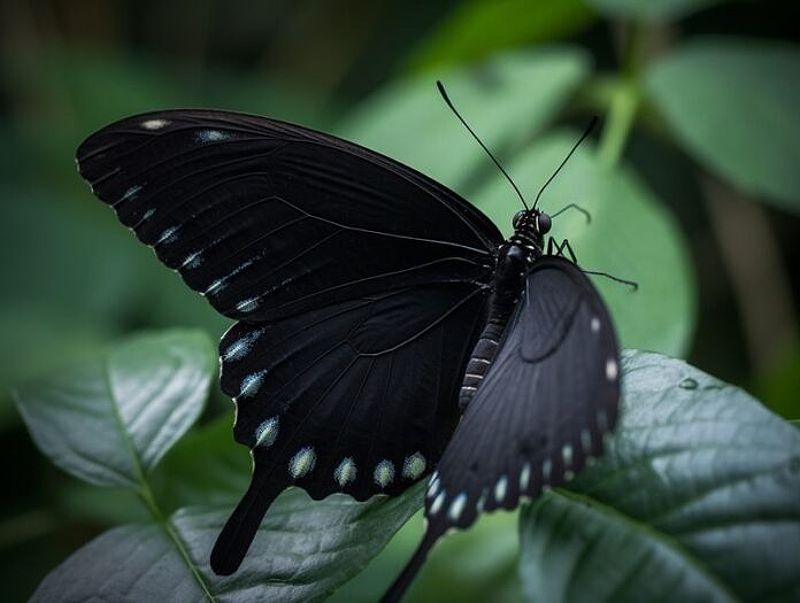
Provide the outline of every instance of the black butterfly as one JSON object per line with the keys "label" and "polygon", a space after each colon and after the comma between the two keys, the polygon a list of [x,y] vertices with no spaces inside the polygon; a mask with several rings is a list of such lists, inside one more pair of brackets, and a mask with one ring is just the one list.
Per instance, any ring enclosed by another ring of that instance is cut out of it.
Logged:
{"label": "black butterfly", "polygon": [[214,572],[227,576],[238,569],[270,504],[287,486],[298,485],[316,499],[341,491],[361,501],[377,494],[397,495],[434,469],[424,506],[429,525],[420,547],[386,598],[399,599],[433,543],[451,528],[467,528],[483,510],[515,507],[522,497],[536,497],[544,487],[561,483],[604,449],[602,436],[615,426],[619,396],[618,349],[611,321],[594,287],[576,264],[561,257],[568,243],[544,245],[551,217],[535,208],[516,214],[513,236],[506,241],[491,221],[462,197],[412,169],[372,151],[322,133],[266,118],[212,110],[170,110],[130,117],[104,128],[87,139],[77,150],[78,169],[100,199],[114,208],[120,221],[224,315],[238,321],[220,340],[221,387],[236,402],[235,439],[252,450],[254,468],[251,485],[223,528],[210,557]]}

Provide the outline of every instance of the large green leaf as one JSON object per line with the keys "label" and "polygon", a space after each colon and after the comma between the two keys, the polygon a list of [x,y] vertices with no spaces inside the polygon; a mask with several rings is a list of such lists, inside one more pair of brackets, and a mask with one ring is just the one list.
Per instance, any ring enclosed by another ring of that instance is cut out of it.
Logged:
{"label": "large green leaf", "polygon": [[435,84],[436,77],[443,80],[453,101],[490,148],[498,150],[519,145],[540,129],[557,114],[575,88],[588,73],[588,60],[582,52],[572,49],[529,51],[500,55],[477,67],[432,73],[386,87],[356,110],[340,129],[343,136],[390,156],[420,170],[464,195],[476,179],[488,173],[494,177],[496,172],[481,148],[470,137],[439,96]]}
{"label": "large green leaf", "polygon": [[413,53],[410,63],[415,69],[426,68],[436,65],[477,60],[499,50],[515,46],[535,44],[567,37],[583,28],[593,20],[594,16],[583,0],[542,0],[532,3],[527,0],[469,0],[458,4],[433,34],[427,37]]}
{"label": "large green leaf", "polygon": [[675,19],[719,2],[721,0],[587,0],[589,4],[593,6],[599,11],[612,18],[624,18],[645,21],[662,21],[670,19]]}
{"label": "large green leaf", "polygon": [[623,359],[625,398],[621,422],[605,456],[566,488],[550,492],[526,509],[521,522],[522,548],[521,570],[527,593],[534,601],[736,601],[796,601],[800,595],[800,439],[800,433],[748,395],[682,362],[651,353],[628,352]]}
{"label": "large green leaf", "polygon": [[231,577],[215,577],[208,564],[209,552],[227,516],[227,512],[212,508],[191,508],[178,511],[166,523],[120,527],[105,533],[76,552],[46,578],[32,598],[34,602],[57,601],[65,603],[90,600],[133,602],[156,600],[189,601],[253,601],[310,602],[324,599],[338,586],[356,574],[386,543],[396,531],[421,506],[423,483],[403,495],[393,498],[380,497],[365,503],[358,503],[343,495],[333,495],[317,503],[299,490],[288,490],[272,505],[240,570]]}
{"label": "large green leaf", "polygon": [[153,335],[145,335],[130,339],[101,358],[21,387],[15,393],[17,405],[36,444],[56,465],[79,478],[96,485],[139,487],[145,475],[196,420],[203,408],[214,371],[215,355],[208,337],[198,331],[176,331]]}
{"label": "large green leaf", "polygon": [[[573,156],[556,179],[547,187],[539,206],[552,214],[569,203],[578,203],[592,214],[592,221],[588,225],[582,214],[571,210],[555,218],[552,235],[559,239],[566,237],[570,240],[583,269],[603,271],[639,282],[638,292],[598,276],[594,280],[610,308],[624,346],[650,349],[679,356],[687,350],[695,319],[695,295],[692,271],[685,249],[685,242],[673,218],[634,175],[626,169],[608,170],[598,163],[590,146],[586,143]],[[552,173],[577,139],[577,134],[559,133],[544,137],[508,166],[519,186],[531,196]],[[512,217],[519,208],[519,202],[506,182],[498,179],[474,196],[473,201],[509,234]]]}
{"label": "large green leaf", "polygon": [[646,90],[664,115],[675,136],[687,151],[723,178],[728,180],[746,193],[769,200],[786,209],[800,212],[800,172],[797,168],[797,158],[800,154],[800,120],[797,109],[800,103],[800,49],[793,45],[741,39],[708,39],[691,43],[679,48],[654,65],[645,78]]}

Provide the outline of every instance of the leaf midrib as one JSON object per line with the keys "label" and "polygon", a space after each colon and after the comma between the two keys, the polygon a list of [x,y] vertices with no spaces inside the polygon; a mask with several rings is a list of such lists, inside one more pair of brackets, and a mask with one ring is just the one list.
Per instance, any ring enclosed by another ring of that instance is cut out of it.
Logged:
{"label": "leaf midrib", "polygon": [[111,365],[112,357],[111,355],[103,361],[103,380],[107,391],[112,413],[123,441],[131,457],[135,476],[139,483],[138,495],[156,523],[162,530],[173,544],[193,577],[198,584],[207,600],[212,603],[216,603],[216,599],[210,590],[209,586],[193,562],[175,529],[163,515],[152,492],[134,444],[130,437],[117,404],[111,377]]}

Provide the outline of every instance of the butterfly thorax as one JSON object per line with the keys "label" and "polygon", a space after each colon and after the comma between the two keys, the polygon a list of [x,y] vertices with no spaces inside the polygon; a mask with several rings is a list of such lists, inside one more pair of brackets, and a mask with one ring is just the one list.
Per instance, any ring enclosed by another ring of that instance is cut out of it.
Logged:
{"label": "butterfly thorax", "polygon": [[509,320],[522,293],[528,268],[544,254],[544,237],[551,227],[551,220],[550,216],[536,209],[529,210],[525,209],[515,215],[513,220],[514,234],[498,248],[497,262],[491,296],[489,302],[487,322],[473,350],[466,368],[458,403],[463,413],[492,364]]}
{"label": "butterfly thorax", "polygon": [[459,399],[460,408],[463,412],[473,397],[494,359],[501,339],[512,313],[519,300],[523,290],[528,263],[532,253],[528,247],[517,242],[513,238],[499,247],[492,292],[488,306],[488,316],[486,324],[474,347],[466,368]]}

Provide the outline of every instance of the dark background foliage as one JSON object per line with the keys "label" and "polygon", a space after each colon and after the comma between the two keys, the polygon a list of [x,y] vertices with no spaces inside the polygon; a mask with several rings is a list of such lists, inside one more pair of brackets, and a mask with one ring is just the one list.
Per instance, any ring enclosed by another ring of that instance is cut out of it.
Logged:
{"label": "dark background foliage", "polygon": [[[635,278],[644,284],[639,299],[602,284],[628,347],[644,347],[686,358],[698,368],[752,392],[777,414],[800,419],[800,346],[798,336],[800,197],[797,141],[800,137],[798,54],[793,3],[770,1],[637,3],[657,8],[636,13],[625,0],[410,2],[353,0],[191,1],[3,1],[0,7],[0,324],[4,343],[0,357],[0,477],[0,589],[4,600],[23,600],[64,557],[108,527],[142,514],[131,494],[90,489],[59,471],[38,453],[7,391],[18,383],[94,354],[122,336],[143,329],[178,326],[199,327],[215,337],[227,326],[115,223],[114,217],[92,198],[74,171],[73,152],[84,136],[113,119],[148,109],[182,106],[213,106],[268,115],[353,137],[431,173],[470,198],[506,229],[516,207],[512,192],[442,107],[432,82],[443,77],[474,126],[498,152],[528,195],[542,182],[591,112],[606,118],[596,142],[600,157],[616,170],[608,183],[579,155],[550,192],[552,204],[583,200],[589,187],[601,199],[627,199],[624,205],[593,206],[595,230],[587,232],[578,219],[568,222],[579,258],[588,266]],[[514,517],[499,515],[449,543],[446,554],[435,555],[417,593],[440,593],[443,576],[480,576],[467,584],[474,597],[506,592],[513,601],[519,588],[509,576],[517,551]],[[405,555],[417,532],[411,527],[339,596],[353,600]],[[230,407],[213,384],[211,401],[201,419],[225,455]],[[186,445],[164,461],[187,471],[202,471]],[[648,68],[677,48],[684,54],[652,70]],[[177,506],[190,496],[165,489]],[[737,94],[713,95],[730,83]]]}

